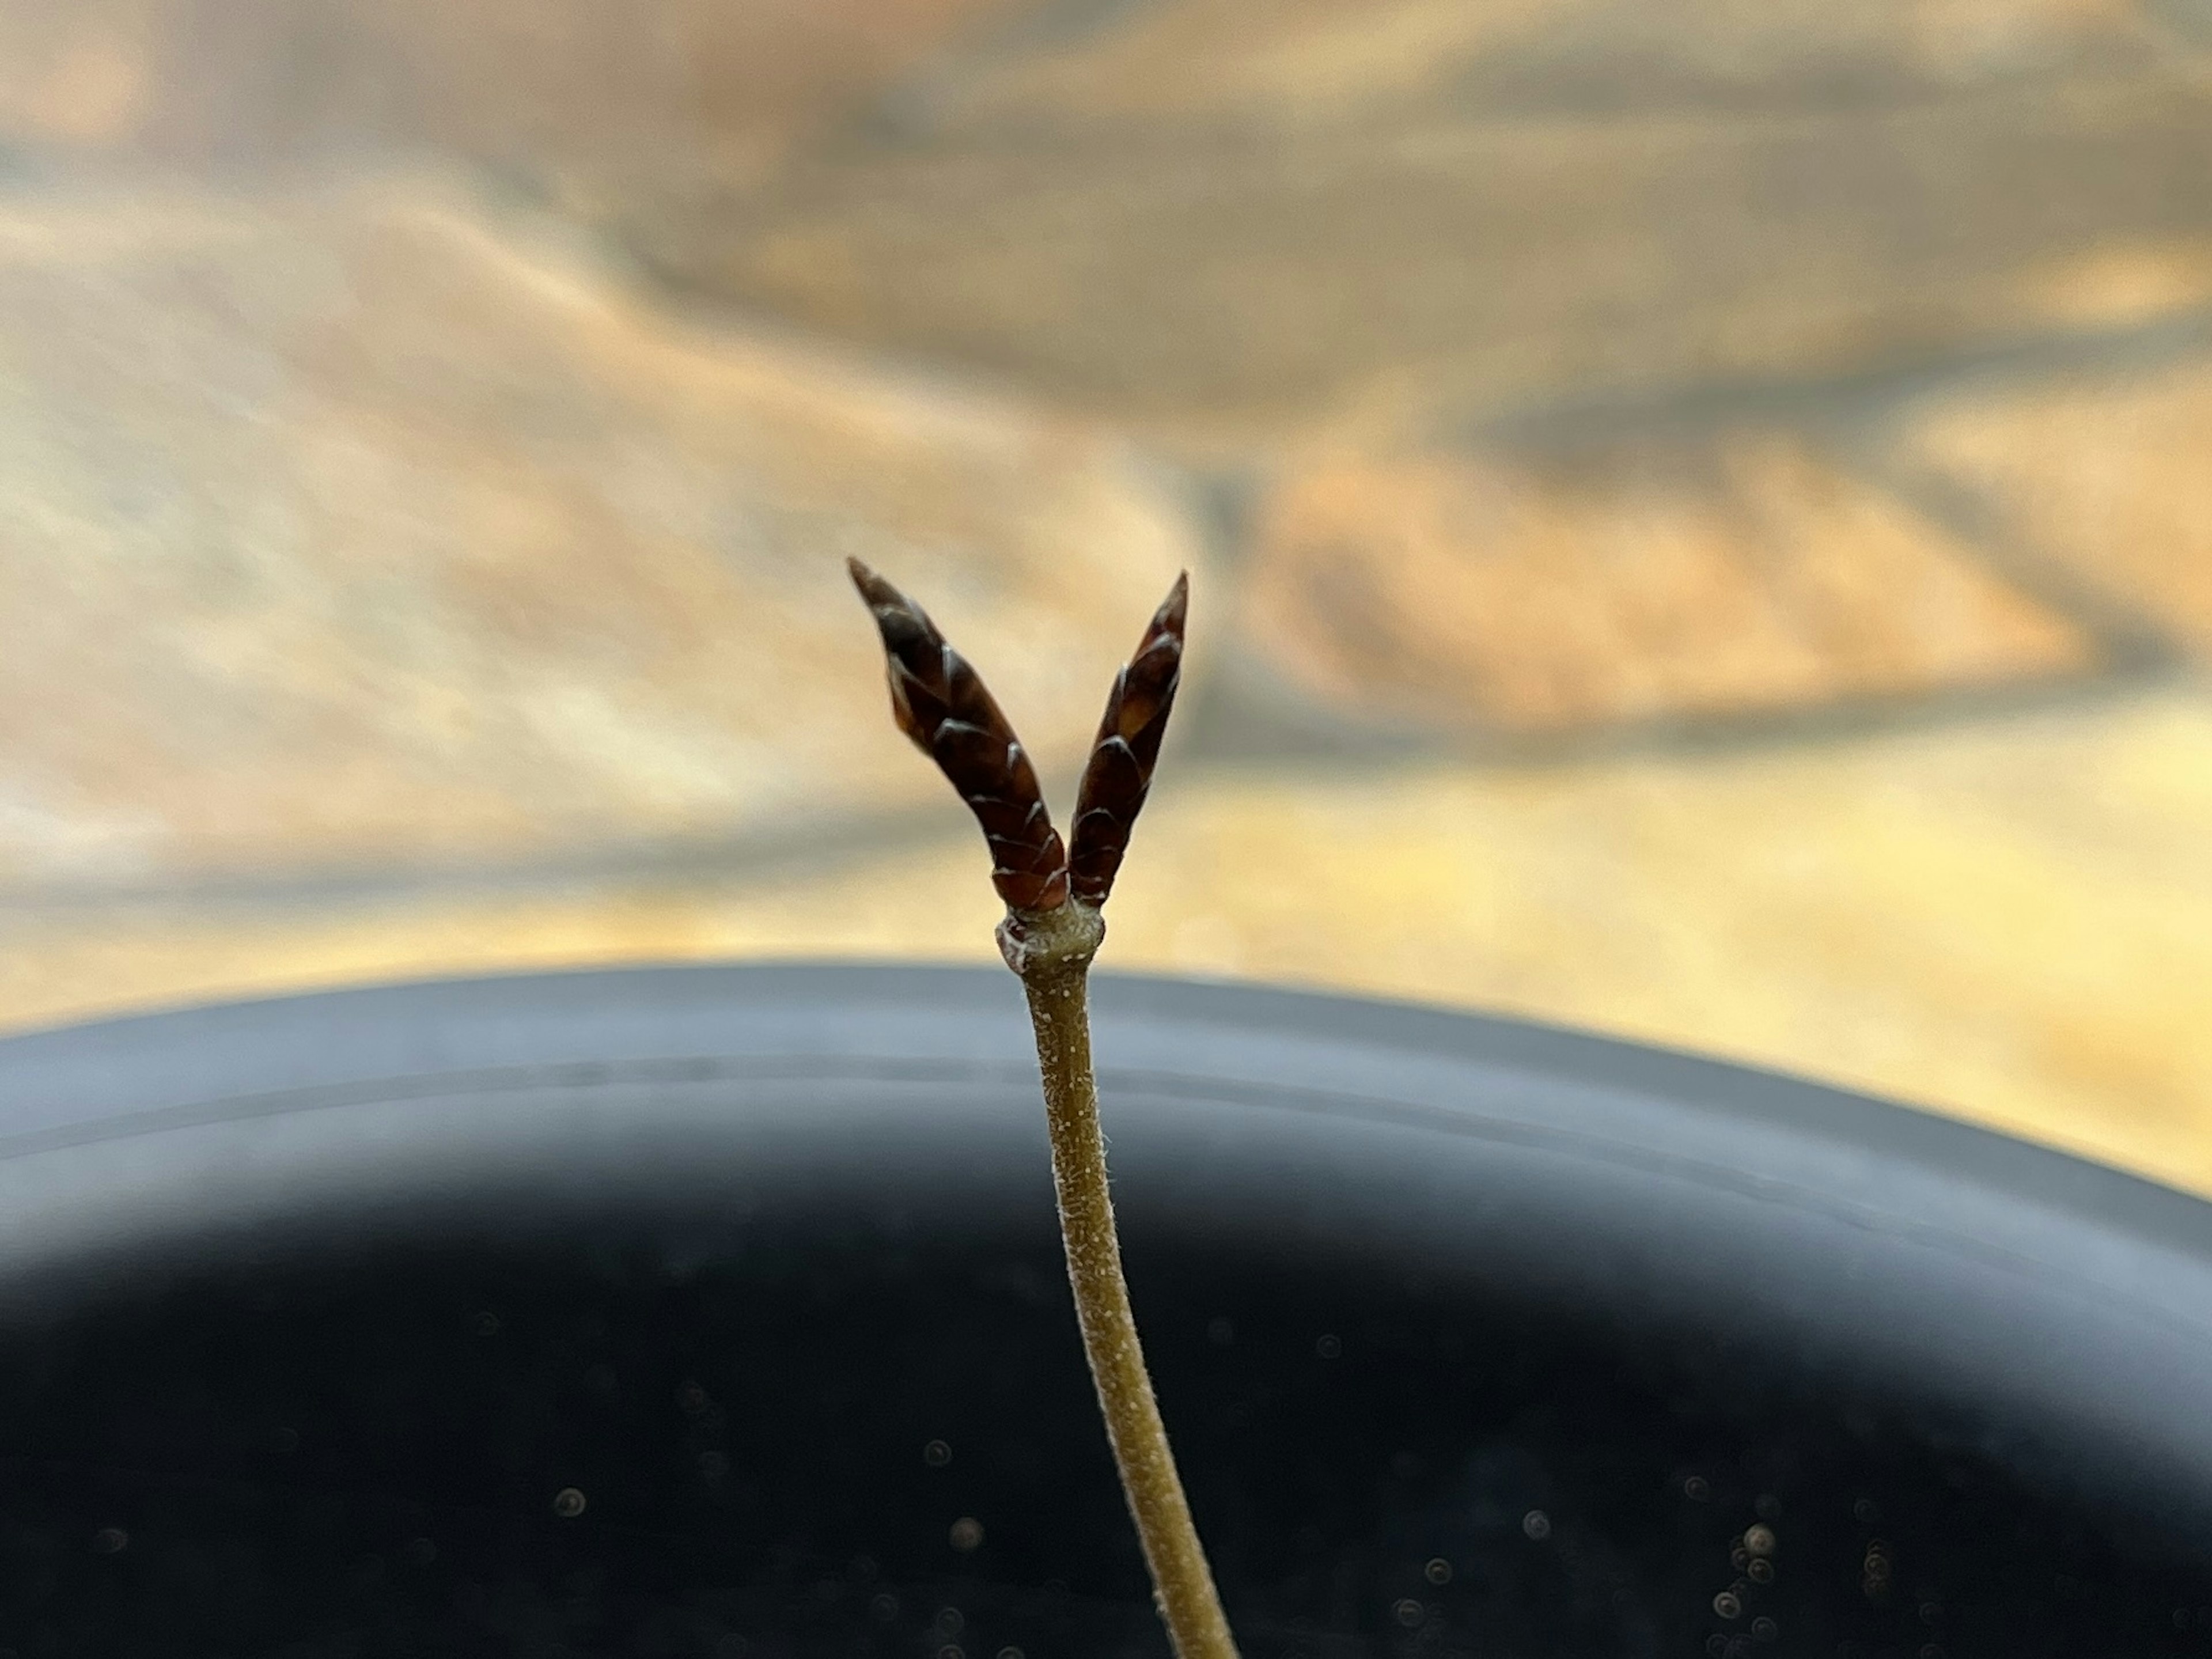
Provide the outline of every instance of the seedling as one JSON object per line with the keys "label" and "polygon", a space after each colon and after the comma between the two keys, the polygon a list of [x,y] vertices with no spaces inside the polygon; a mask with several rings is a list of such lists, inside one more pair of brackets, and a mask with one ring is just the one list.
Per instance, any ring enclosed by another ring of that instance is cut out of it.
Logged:
{"label": "seedling", "polygon": [[1050,1139],[1060,1220],[1079,1326],[1115,1462],[1155,1588],[1157,1603],[1180,1659],[1236,1659],[1236,1650],[1181,1482],[1146,1366],[1122,1268],[1099,1121],[1087,1006],[1087,971],[1105,935],[1102,914],[1146,794],[1179,681],[1188,597],[1188,579],[1180,576],[1115,683],[1081,781],[1067,845],[1054,829],[1028,753],[981,678],[913,601],[857,560],[848,567],[883,636],[893,714],[899,726],[939,768],[979,820],[994,858],[993,881],[1007,909],[996,933],[1003,957],[1023,981],[1031,1012]]}

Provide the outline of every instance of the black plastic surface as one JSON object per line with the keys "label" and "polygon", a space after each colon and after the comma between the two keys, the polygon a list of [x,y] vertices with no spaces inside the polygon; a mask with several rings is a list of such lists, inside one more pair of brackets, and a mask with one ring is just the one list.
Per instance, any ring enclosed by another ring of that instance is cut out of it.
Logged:
{"label": "black plastic surface", "polygon": [[[1006,975],[913,969],[768,968],[646,971],[400,988],[128,1020],[0,1043],[0,1642],[31,1652],[1159,1651],[1057,1276],[1042,1127],[1017,987]],[[1131,1271],[1168,1409],[1250,1652],[1698,1651],[2204,1652],[2212,1617],[2203,1523],[2212,1460],[2212,1207],[2125,1176],[1883,1103],[1732,1068],[1502,1022],[1243,989],[1109,980],[1098,988],[1099,1051]],[[1757,1525],[1779,1540],[1763,1578],[1741,1541]]]}

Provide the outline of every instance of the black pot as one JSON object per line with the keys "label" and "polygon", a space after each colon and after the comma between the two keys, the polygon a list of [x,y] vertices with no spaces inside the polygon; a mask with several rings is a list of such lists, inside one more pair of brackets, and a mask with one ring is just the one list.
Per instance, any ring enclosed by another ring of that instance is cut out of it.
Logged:
{"label": "black pot", "polygon": [[[1017,983],[1003,973],[776,968],[593,974],[365,991],[122,1021],[1,1043],[0,1641],[21,1655],[1164,1653],[1081,1362],[1054,1226],[1042,1115]],[[1902,1109],[1759,1073],[1497,1021],[1253,990],[1105,979],[1096,992],[1105,1107],[1134,1297],[1194,1502],[1246,1654],[2124,1656],[2212,1650],[2212,1207],[2131,1178]]]}

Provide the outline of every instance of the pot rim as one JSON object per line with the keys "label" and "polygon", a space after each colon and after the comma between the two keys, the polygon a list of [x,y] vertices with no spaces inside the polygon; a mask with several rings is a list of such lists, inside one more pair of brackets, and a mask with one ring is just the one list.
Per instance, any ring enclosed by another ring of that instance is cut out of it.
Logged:
{"label": "pot rim", "polygon": [[[2020,1455],[2086,1487],[2158,1488],[2161,1503],[2212,1506],[2212,1204],[2086,1160],[1845,1090],[1603,1037],[1482,1015],[1257,987],[1100,975],[1095,995],[1102,1091],[1127,1235],[1357,1256],[1410,1270],[1468,1270],[1493,1285],[1759,1346],[2001,1418]],[[357,1223],[667,1191],[686,1182],[805,1204],[897,1200],[950,1215],[1048,1214],[1042,1124],[1018,986],[998,970],[782,963],[612,969],[415,982],[131,1016],[0,1040],[0,1297],[73,1297],[150,1248]]]}

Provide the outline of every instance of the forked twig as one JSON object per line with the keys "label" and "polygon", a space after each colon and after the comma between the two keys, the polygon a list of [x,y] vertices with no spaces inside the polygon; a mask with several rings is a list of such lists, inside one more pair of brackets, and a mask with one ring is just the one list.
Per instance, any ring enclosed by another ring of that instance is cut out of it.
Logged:
{"label": "forked twig", "polygon": [[1060,1218],[1080,1328],[1120,1474],[1171,1639],[1181,1659],[1236,1659],[1236,1649],[1181,1483],[1145,1364],[1121,1261],[1099,1122],[1087,1008],[1087,971],[1105,933],[1100,909],[1109,895],[1151,780],[1179,681],[1188,597],[1188,581],[1180,576],[1113,687],[1080,786],[1069,850],[1062,848],[1025,750],[979,678],[911,600],[855,559],[848,566],[883,635],[894,715],[902,732],[934,760],[979,818],[994,858],[993,880],[1008,910],[997,932],[1002,954],[1024,982],[1033,1021],[1050,1136]]}

